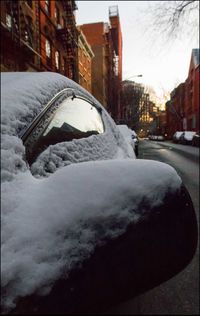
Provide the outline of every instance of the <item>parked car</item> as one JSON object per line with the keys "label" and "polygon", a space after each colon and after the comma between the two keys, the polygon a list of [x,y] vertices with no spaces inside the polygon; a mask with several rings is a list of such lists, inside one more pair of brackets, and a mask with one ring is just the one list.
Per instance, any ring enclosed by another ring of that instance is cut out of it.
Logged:
{"label": "parked car", "polygon": [[1,306],[4,314],[27,315],[94,314],[147,291],[173,277],[187,266],[196,252],[197,240],[197,223],[193,205],[188,192],[177,173],[171,166],[157,161],[136,159],[113,120],[102,105],[89,93],[74,82],[59,74],[51,72],[1,73],[1,148],[1,178],[2,182],[1,189]]}
{"label": "parked car", "polygon": [[132,138],[132,134],[133,134],[131,129],[125,124],[118,124],[117,126],[120,132],[123,135],[124,139],[125,143],[126,142],[128,147],[130,146],[131,148],[131,152],[133,149],[136,156],[136,145],[134,139]]}
{"label": "parked car", "polygon": [[192,131],[184,131],[181,135],[179,139],[179,143],[186,145],[191,145],[192,143],[193,137],[196,133]]}
{"label": "parked car", "polygon": [[161,141],[164,141],[165,139],[163,135],[149,135],[148,139],[149,137],[149,140]]}
{"label": "parked car", "polygon": [[195,133],[192,139],[192,146],[200,147],[200,132],[196,132],[198,133]]}
{"label": "parked car", "polygon": [[183,131],[176,131],[173,136],[172,139],[174,143],[179,143],[180,142],[180,138],[183,133]]}
{"label": "parked car", "polygon": [[131,136],[135,144],[135,151],[136,157],[138,157],[139,149],[139,138],[137,134],[134,130],[131,129]]}

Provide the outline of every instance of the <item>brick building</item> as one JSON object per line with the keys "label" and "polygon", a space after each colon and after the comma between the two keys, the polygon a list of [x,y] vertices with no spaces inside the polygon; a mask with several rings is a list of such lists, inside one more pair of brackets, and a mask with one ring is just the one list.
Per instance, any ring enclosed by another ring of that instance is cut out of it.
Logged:
{"label": "brick building", "polygon": [[56,71],[78,82],[78,37],[74,13],[77,8],[74,0],[57,1],[53,0],[23,1],[13,1],[1,1],[1,71]]}
{"label": "brick building", "polygon": [[171,138],[173,134],[177,131],[187,130],[194,131],[199,131],[199,106],[200,108],[199,101],[199,49],[193,49],[192,51],[189,69],[188,76],[184,83],[182,83],[171,92],[170,96],[170,100],[166,103],[167,121],[167,133],[169,138]]}
{"label": "brick building", "polygon": [[86,24],[79,26],[86,37],[94,53],[94,57],[92,60],[92,93],[107,109],[110,113],[114,119],[118,120],[121,114],[120,105],[120,94],[122,75],[122,35],[121,31],[119,15],[118,11],[118,7],[109,7],[109,18],[110,24],[108,23],[101,22]]}
{"label": "brick building", "polygon": [[183,127],[185,120],[184,116],[185,98],[185,83],[181,83],[171,92],[170,97],[170,102],[169,100],[166,104],[167,127],[167,134],[170,139],[175,132],[176,131],[180,131],[184,130],[184,125]]}
{"label": "brick building", "polygon": [[101,23],[95,23],[80,25],[81,30],[85,36],[92,49],[94,53],[94,57],[92,60],[92,93],[100,103],[106,107],[107,107],[108,102],[107,97],[107,92],[106,90],[108,77],[107,79],[107,72],[105,60],[105,47],[106,43],[105,36],[104,31],[105,33],[105,24],[100,22]]}
{"label": "brick building", "polygon": [[92,58],[94,58],[94,54],[86,38],[81,30],[79,26],[77,27],[78,31],[78,62],[79,80],[79,84],[91,93],[92,91],[92,82],[91,78],[92,64]]}
{"label": "brick building", "polygon": [[199,131],[199,111],[200,103],[199,105],[200,100],[199,89],[199,73],[200,69],[199,60],[199,49],[193,49],[192,52],[189,69],[188,76],[185,82],[185,94],[184,115],[185,119],[184,128],[186,130],[190,130]]}

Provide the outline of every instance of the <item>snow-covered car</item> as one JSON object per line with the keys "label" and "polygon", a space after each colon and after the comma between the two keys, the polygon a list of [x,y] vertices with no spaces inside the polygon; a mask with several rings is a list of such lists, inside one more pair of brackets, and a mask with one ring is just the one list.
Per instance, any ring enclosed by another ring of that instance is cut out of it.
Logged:
{"label": "snow-covered car", "polygon": [[139,143],[139,139],[137,133],[133,130],[131,128],[131,136],[133,140],[135,145],[135,150],[134,148],[136,156],[137,158],[139,151],[138,153]]}
{"label": "snow-covered car", "polygon": [[177,131],[173,134],[172,139],[174,143],[179,143],[180,142],[180,138],[183,133],[183,131]]}
{"label": "snow-covered car", "polygon": [[144,292],[171,278],[187,266],[192,259],[196,250],[197,240],[197,224],[192,201],[177,172],[169,165],[157,161],[135,159],[134,153],[126,143],[115,123],[101,104],[89,93],[74,82],[59,74],[50,72],[32,73],[1,73],[1,76],[1,236],[1,306],[4,314],[30,315],[95,314]]}
{"label": "snow-covered car", "polygon": [[193,136],[197,133],[193,131],[184,131],[181,135],[179,139],[179,143],[182,144],[186,145],[190,145],[192,144]]}
{"label": "snow-covered car", "polygon": [[123,136],[125,141],[126,142],[128,147],[132,147],[131,148],[130,150],[134,150],[135,154],[136,154],[136,144],[132,136],[133,135],[132,131],[127,125],[123,124],[118,124],[117,126],[119,130]]}

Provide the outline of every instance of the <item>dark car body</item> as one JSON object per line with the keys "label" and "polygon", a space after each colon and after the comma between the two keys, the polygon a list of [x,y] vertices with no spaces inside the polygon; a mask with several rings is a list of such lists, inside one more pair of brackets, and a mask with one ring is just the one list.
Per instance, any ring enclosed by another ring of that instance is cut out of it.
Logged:
{"label": "dark car body", "polygon": [[200,132],[198,132],[193,136],[192,141],[192,146],[200,147]]}

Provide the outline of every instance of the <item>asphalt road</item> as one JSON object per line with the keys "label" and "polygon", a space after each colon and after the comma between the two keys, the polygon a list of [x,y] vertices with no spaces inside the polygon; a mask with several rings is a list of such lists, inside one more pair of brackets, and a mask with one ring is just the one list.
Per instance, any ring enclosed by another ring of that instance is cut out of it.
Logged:
{"label": "asphalt road", "polygon": [[[146,293],[113,308],[106,312],[107,315],[177,315],[199,315],[199,245],[192,261],[185,269],[172,279]],[[145,140],[140,140],[139,154],[138,159],[144,159],[157,160],[173,166],[181,177],[191,196],[198,219],[199,219],[199,148],[184,145],[174,144],[170,142],[160,142]]]}

